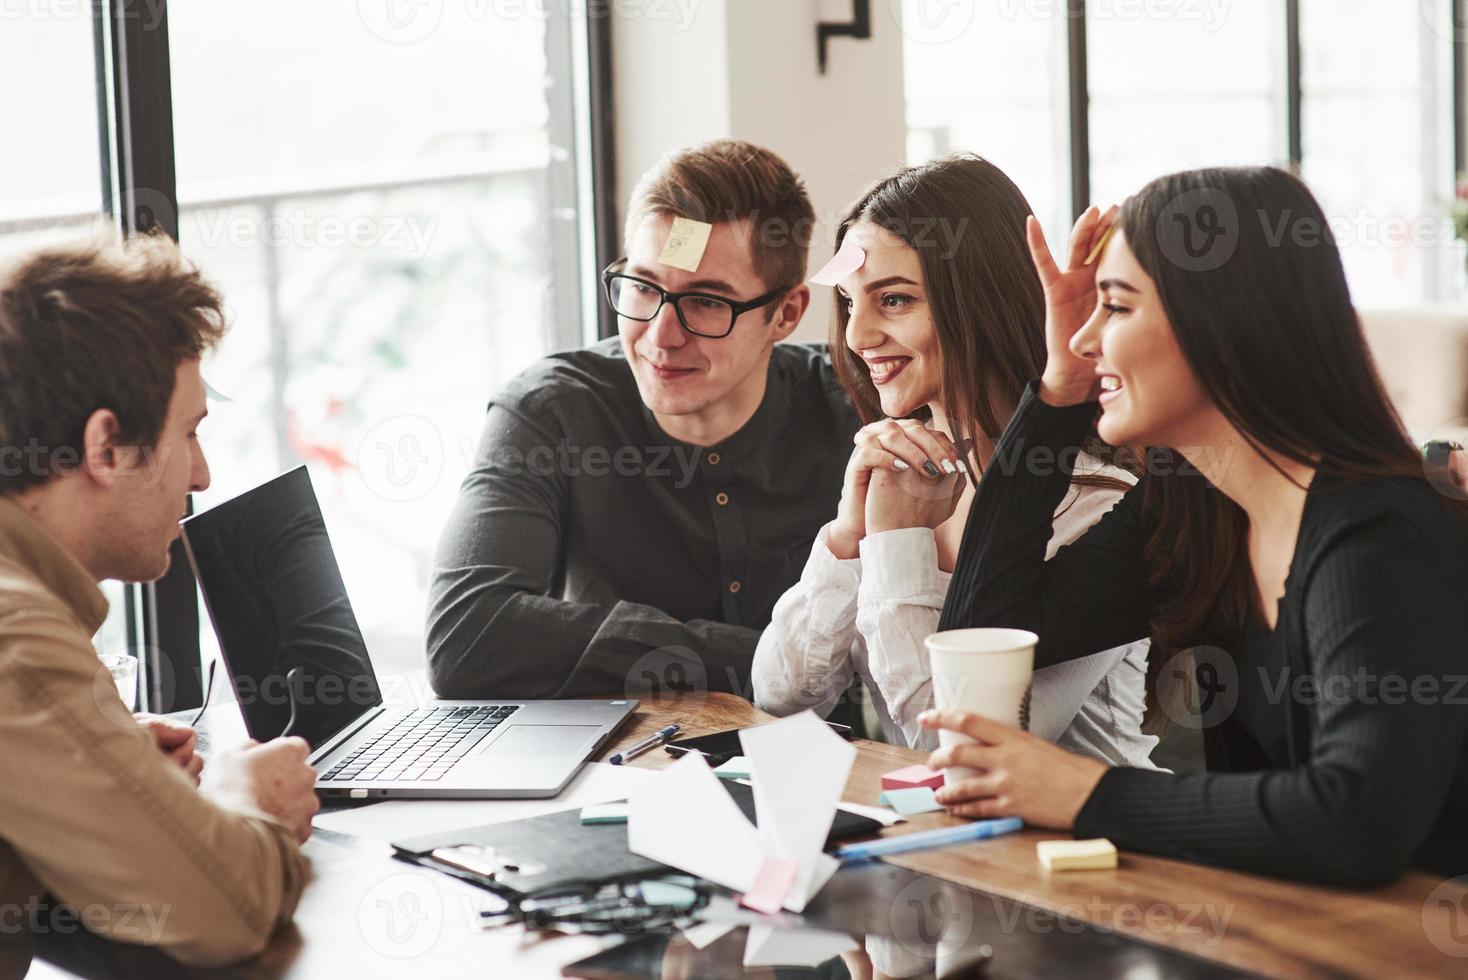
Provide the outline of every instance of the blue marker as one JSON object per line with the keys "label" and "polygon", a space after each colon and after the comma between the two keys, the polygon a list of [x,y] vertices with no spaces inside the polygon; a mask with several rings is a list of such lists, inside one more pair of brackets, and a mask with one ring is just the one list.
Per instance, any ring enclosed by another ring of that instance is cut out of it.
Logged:
{"label": "blue marker", "polygon": [[885,838],[873,841],[843,846],[835,852],[835,856],[844,862],[852,862],[914,850],[945,846],[990,838],[1019,830],[1023,827],[1023,821],[1017,817],[979,821],[966,825]]}

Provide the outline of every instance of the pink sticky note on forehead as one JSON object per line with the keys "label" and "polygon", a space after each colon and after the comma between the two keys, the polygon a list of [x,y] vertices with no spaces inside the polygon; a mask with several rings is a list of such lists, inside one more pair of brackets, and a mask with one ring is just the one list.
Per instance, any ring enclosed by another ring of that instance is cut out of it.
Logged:
{"label": "pink sticky note on forehead", "polygon": [[865,263],[866,255],[864,250],[848,238],[839,250],[826,265],[809,280],[813,285],[834,286],[861,267]]}
{"label": "pink sticky note on forehead", "polygon": [[741,898],[740,904],[762,914],[774,914],[780,911],[793,884],[799,868],[798,861],[770,858],[766,857],[749,892]]}

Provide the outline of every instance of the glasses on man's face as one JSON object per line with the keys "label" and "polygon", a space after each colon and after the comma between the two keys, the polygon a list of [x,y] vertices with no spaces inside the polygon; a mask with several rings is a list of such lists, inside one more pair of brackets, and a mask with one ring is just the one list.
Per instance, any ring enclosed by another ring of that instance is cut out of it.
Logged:
{"label": "glasses on man's face", "polygon": [[696,335],[715,339],[725,337],[731,332],[738,317],[773,301],[793,287],[782,287],[747,301],[736,301],[706,292],[670,292],[654,283],[622,272],[626,259],[620,259],[601,273],[607,297],[613,310],[620,316],[643,322],[654,320],[666,303],[672,303],[682,328]]}

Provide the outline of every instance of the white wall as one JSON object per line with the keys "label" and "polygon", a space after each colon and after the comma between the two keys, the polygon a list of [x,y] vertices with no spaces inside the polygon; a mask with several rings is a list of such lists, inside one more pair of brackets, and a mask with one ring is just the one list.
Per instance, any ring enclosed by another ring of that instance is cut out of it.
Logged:
{"label": "white wall", "polygon": [[[846,206],[873,179],[902,164],[906,140],[902,37],[891,0],[873,0],[873,36],[870,40],[833,39],[828,46],[828,74],[817,74],[816,25],[821,15],[835,21],[849,17],[850,3],[828,0],[683,0],[684,17],[620,17],[613,25],[615,107],[619,197],[623,208],[639,176],[666,151],[712,138],[733,137],[757,142],[781,154],[806,181],[818,218],[812,252],[812,273],[832,255],[836,223]],[[829,291],[817,286],[812,306],[795,339],[824,339],[830,313]]]}

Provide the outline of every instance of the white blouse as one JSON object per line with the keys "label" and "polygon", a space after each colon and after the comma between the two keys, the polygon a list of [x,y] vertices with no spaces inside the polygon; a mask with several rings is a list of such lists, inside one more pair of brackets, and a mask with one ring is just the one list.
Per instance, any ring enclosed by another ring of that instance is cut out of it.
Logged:
{"label": "white blouse", "polygon": [[[937,628],[951,574],[940,570],[934,532],[924,527],[872,533],[861,541],[859,559],[836,559],[828,545],[829,526],[820,531],[800,580],[776,603],[770,625],[761,636],[753,664],[753,687],[758,707],[781,716],[810,708],[825,717],[859,672],[888,742],[924,750],[937,749],[937,735],[920,727],[917,716],[933,705],[931,672],[924,642]],[[1035,671],[1030,699],[1029,730],[1066,748],[1114,765],[1154,769],[1149,756],[1158,739],[1140,732],[1145,706],[1144,683],[1148,641],[1141,641]],[[1119,490],[1074,486],[1057,510],[1046,557],[1081,536],[1121,498]],[[1130,475],[1083,456],[1103,473],[1130,482]]]}

